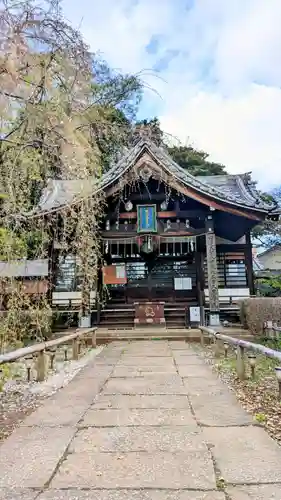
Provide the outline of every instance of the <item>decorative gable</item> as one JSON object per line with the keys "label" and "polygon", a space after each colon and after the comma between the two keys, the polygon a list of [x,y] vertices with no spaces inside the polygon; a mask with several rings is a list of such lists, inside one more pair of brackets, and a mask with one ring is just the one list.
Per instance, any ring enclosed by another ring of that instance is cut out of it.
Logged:
{"label": "decorative gable", "polygon": [[98,183],[96,179],[90,179],[63,181],[52,181],[43,194],[37,211],[42,212],[49,210],[53,210],[74,202],[97,191],[103,190],[108,197],[122,190],[125,185],[140,180],[145,183],[152,179],[161,180],[175,190],[206,205],[216,209],[257,220],[263,219],[274,207],[261,199],[249,179],[249,175],[227,175],[223,176],[201,177],[196,178],[176,164],[163,148],[158,147],[147,139],[138,142],[135,147],[127,151],[121,159],[106,173],[102,177]]}

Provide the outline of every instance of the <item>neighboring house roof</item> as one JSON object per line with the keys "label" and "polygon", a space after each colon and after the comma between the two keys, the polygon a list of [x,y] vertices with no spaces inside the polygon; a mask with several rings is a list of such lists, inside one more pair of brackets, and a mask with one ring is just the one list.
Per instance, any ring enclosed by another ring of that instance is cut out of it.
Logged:
{"label": "neighboring house roof", "polygon": [[277,250],[281,250],[281,245],[277,244],[276,244],[262,252],[258,254],[258,258],[259,258],[271,253],[272,252]]}
{"label": "neighboring house roof", "polygon": [[258,278],[267,278],[278,277],[281,275],[281,271],[279,270],[273,270],[261,269],[263,270],[259,270],[255,271],[255,276]]}
{"label": "neighboring house roof", "polygon": [[104,190],[119,180],[136,162],[146,151],[153,158],[171,175],[179,182],[185,186],[189,187],[215,200],[226,202],[226,203],[262,212],[268,212],[274,208],[273,205],[267,203],[261,199],[249,174],[236,175],[203,176],[195,177],[179,166],[163,148],[157,146],[148,139],[141,139],[134,147],[126,151],[120,160],[109,169],[98,181],[93,178],[88,178],[80,180],[50,180],[42,195],[38,206],[35,212],[49,212],[70,204],[74,203],[80,199],[96,191]]}
{"label": "neighboring house roof", "polygon": [[253,268],[254,272],[262,271],[263,270],[263,266],[259,260],[257,256],[253,256]]}
{"label": "neighboring house roof", "polygon": [[48,259],[28,260],[16,260],[8,262],[0,261],[0,278],[21,278],[40,277],[44,277],[48,275]]}

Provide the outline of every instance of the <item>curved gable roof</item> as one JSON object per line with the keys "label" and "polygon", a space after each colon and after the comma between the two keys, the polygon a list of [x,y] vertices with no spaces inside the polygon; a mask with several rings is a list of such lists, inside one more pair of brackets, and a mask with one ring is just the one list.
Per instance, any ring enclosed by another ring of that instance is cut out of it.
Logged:
{"label": "curved gable roof", "polygon": [[176,163],[173,160],[163,148],[157,146],[148,139],[141,139],[133,148],[126,150],[120,160],[115,164],[98,180],[91,178],[76,180],[51,180],[45,189],[40,200],[37,211],[42,212],[48,212],[73,203],[86,196],[90,196],[94,192],[107,189],[114,184],[131,169],[142,155],[146,152],[171,176],[181,184],[201,194],[208,196],[208,198],[229,204],[260,212],[268,212],[274,207],[263,201],[256,190],[249,174],[239,175],[230,175],[206,176],[195,177]]}

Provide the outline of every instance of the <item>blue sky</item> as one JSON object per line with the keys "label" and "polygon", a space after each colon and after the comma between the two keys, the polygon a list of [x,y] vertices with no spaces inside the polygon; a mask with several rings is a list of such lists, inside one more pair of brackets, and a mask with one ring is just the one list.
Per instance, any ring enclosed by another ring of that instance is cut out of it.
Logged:
{"label": "blue sky", "polygon": [[78,0],[64,0],[63,5],[66,16],[76,27],[80,26],[86,40],[93,51],[100,51],[111,66],[124,72],[137,73],[143,70],[143,80],[157,92],[146,91],[139,116],[148,118],[157,115],[165,131],[210,153],[212,159],[224,163],[230,173],[250,171],[261,187],[266,188],[281,184],[281,0]]}

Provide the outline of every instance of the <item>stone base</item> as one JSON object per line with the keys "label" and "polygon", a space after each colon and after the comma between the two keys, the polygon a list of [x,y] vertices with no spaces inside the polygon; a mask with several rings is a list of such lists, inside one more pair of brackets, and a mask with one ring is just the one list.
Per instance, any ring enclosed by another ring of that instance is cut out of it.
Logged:
{"label": "stone base", "polygon": [[86,316],[80,316],[79,319],[79,328],[90,328],[91,326],[91,316],[90,314]]}

